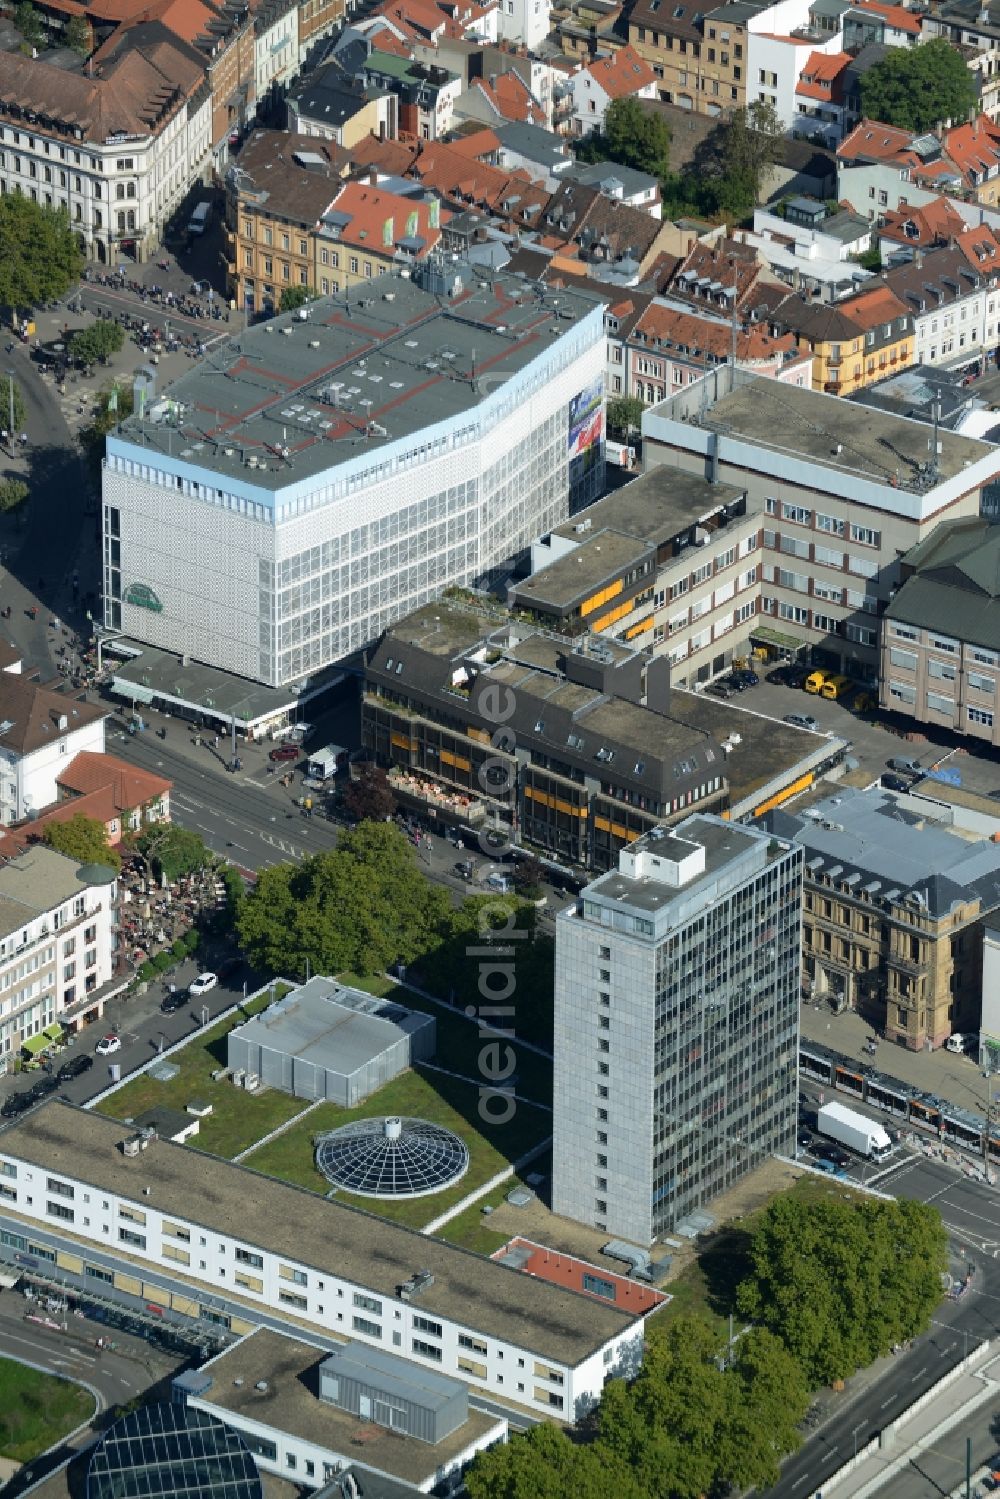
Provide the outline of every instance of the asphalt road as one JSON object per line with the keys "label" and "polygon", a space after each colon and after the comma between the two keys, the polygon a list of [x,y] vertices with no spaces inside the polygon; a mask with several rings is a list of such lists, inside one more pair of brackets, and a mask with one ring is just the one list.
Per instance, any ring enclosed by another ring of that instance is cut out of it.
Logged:
{"label": "asphalt road", "polygon": [[911,1460],[903,1470],[880,1489],[881,1499],[939,1499],[954,1492],[965,1483],[967,1438],[972,1440],[971,1472],[973,1476],[986,1465],[995,1462],[1000,1444],[996,1411],[988,1405],[975,1412],[969,1420],[955,1426],[932,1448],[925,1448]]}

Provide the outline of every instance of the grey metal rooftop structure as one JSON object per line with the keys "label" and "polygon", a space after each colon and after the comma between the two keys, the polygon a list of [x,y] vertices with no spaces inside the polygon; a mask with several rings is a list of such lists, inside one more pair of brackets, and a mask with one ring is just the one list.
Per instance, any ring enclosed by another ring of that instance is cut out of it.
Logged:
{"label": "grey metal rooftop structure", "polygon": [[169,388],[144,416],[128,417],[109,440],[109,450],[142,462],[138,449],[188,462],[225,480],[252,476],[255,484],[274,492],[469,411],[554,345],[601,302],[587,292],[539,285],[450,260],[432,259],[412,269],[412,275],[387,274],[342,294],[316,300],[295,312],[276,317],[218,345]]}

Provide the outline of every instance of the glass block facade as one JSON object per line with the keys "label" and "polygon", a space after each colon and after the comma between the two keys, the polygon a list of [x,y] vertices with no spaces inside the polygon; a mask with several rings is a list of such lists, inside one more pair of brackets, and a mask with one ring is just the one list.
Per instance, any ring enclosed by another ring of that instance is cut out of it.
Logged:
{"label": "glass block facade", "polygon": [[647,836],[622,853],[618,871],[601,877],[558,919],[556,943],[553,1206],[556,1212],[635,1243],[648,1244],[721,1193],[774,1152],[795,1152],[802,865],[800,851],[753,829],[697,814],[666,834]]}

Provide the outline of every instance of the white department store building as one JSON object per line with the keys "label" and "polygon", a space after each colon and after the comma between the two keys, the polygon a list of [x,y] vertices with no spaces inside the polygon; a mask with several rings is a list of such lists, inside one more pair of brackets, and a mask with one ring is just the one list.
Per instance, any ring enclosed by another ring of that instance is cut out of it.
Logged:
{"label": "white department store building", "polygon": [[217,347],[146,413],[130,418],[108,438],[103,484],[105,624],[138,640],[273,687],[299,681],[376,638],[386,627],[452,585],[480,584],[505,573],[518,553],[603,490],[604,305],[583,291],[556,289],[439,260],[377,280],[268,322]]}

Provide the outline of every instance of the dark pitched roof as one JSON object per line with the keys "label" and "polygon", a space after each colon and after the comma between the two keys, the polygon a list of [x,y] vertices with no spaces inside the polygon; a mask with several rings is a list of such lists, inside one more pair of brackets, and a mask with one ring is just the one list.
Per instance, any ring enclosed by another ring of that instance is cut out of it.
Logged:
{"label": "dark pitched roof", "polygon": [[4,672],[0,677],[0,746],[16,755],[25,755],[57,742],[61,735],[106,718],[106,709],[86,703],[85,699],[68,696],[40,684],[21,675]]}

